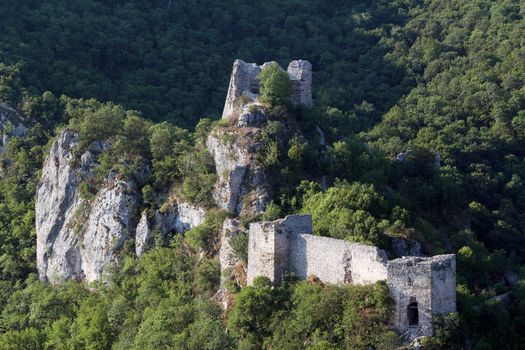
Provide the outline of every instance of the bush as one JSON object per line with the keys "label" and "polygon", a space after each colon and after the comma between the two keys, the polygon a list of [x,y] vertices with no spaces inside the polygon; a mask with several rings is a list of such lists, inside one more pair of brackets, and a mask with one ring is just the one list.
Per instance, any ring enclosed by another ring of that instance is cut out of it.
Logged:
{"label": "bush", "polygon": [[373,185],[354,183],[350,184],[344,181],[336,182],[334,186],[329,188],[324,192],[309,191],[305,196],[302,212],[308,212],[312,214],[315,233],[320,235],[377,245],[384,243],[383,231],[388,227],[388,221],[382,218],[386,215],[385,200],[375,189]]}
{"label": "bush", "polygon": [[230,238],[230,244],[236,257],[245,262],[247,262],[248,256],[248,235],[242,232],[240,232],[236,235]]}
{"label": "bush", "polygon": [[220,281],[220,265],[218,261],[210,259],[206,259],[197,266],[193,285],[193,289],[196,294],[210,293],[211,294],[215,293]]}
{"label": "bush", "polygon": [[208,212],[204,223],[198,226],[193,228],[185,233],[185,236],[188,242],[193,248],[197,249],[201,249],[208,252],[213,249],[213,238],[217,236],[218,232],[221,228],[223,222],[227,216],[227,213],[224,211],[216,209],[212,209],[208,211]]}
{"label": "bush", "polygon": [[184,180],[182,186],[182,194],[187,200],[195,204],[210,207],[214,204],[211,193],[215,184],[217,176],[216,175],[213,160],[209,154],[204,150],[195,150],[184,155],[181,160],[181,169]]}
{"label": "bush", "polygon": [[78,125],[80,149],[84,149],[92,142],[98,140],[107,140],[109,137],[114,136],[122,129],[124,121],[125,113],[124,109],[120,106],[109,103],[99,106],[97,106],[93,109],[84,112]]}
{"label": "bush", "polygon": [[289,103],[290,98],[292,91],[292,87],[290,79],[287,72],[283,71],[277,63],[271,63],[260,72],[258,76],[260,83],[260,98],[262,101],[272,105],[284,105]]}

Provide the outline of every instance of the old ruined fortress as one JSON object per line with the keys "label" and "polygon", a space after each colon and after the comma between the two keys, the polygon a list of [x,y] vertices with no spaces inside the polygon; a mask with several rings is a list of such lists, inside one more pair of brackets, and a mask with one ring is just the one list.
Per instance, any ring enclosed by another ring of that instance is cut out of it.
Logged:
{"label": "old ruined fortress", "polygon": [[248,264],[248,285],[258,276],[266,276],[277,285],[285,275],[291,274],[298,278],[304,279],[312,275],[327,283],[351,283],[361,285],[371,284],[382,280],[386,280],[389,291],[395,303],[393,327],[405,337],[411,339],[422,336],[431,336],[433,332],[433,316],[441,314],[445,314],[456,311],[455,254],[439,255],[432,257],[405,257],[389,261],[384,251],[372,246],[336,239],[313,235],[311,215],[290,215],[282,219],[270,222],[251,223],[249,231]]}
{"label": "old ruined fortress", "polygon": [[[396,304],[392,322],[395,329],[408,339],[412,339],[422,336],[433,336],[433,320],[436,315],[445,314],[456,311],[455,254],[439,255],[431,257],[421,257],[409,256],[389,261],[385,252],[377,247],[336,239],[313,235],[312,220],[310,215],[290,215],[282,219],[269,222],[259,222],[250,224],[249,233],[247,277],[248,286],[259,276],[266,276],[275,284],[279,284],[283,277],[290,274],[302,279],[313,276],[326,283],[349,283],[364,285],[386,280],[389,291]],[[268,63],[261,66],[236,60],[234,65],[227,98],[222,117],[228,119],[239,105],[238,100],[241,95],[248,96],[252,104],[257,104],[258,82],[256,76]],[[291,101],[294,106],[312,107],[311,88],[311,64],[304,60],[291,61],[287,70],[292,84],[292,94]],[[246,108],[241,105],[241,111]]]}
{"label": "old ruined fortress", "polygon": [[[136,257],[141,257],[152,245],[155,233],[165,239],[176,233],[180,234],[205,222],[208,209],[186,201],[172,192],[161,207],[153,212],[143,205],[140,192],[143,180],[151,171],[147,165],[138,168],[132,177],[121,177],[112,169],[92,198],[82,197],[81,184],[92,179],[99,164],[99,156],[112,145],[105,140],[94,140],[75,163],[79,133],[66,127],[56,138],[44,163],[36,197],[37,269],[41,280],[55,285],[69,279],[91,282],[103,281],[119,259],[120,251],[127,240],[134,241]],[[246,230],[238,218],[227,218],[222,225],[219,256],[221,268],[221,286],[216,296],[226,309],[234,298],[226,286],[233,279],[239,286],[250,285],[257,276],[266,276],[277,285],[284,276],[292,274],[300,278],[315,276],[325,283],[349,283],[365,285],[385,279],[395,304],[395,314],[391,324],[407,339],[433,334],[433,317],[456,310],[455,281],[455,255],[443,255],[425,258],[412,256],[389,261],[385,252],[376,247],[314,235],[310,215],[292,215],[277,221],[252,223],[249,229],[248,266],[234,252],[230,239]],[[261,134],[267,126],[270,116],[258,98],[259,88],[258,74],[268,63],[261,65],[235,60],[223,113],[227,126],[214,128],[206,139],[206,148],[214,160],[217,179],[212,194],[215,206],[236,216],[254,217],[263,213],[271,198],[271,191],[264,167],[256,157]],[[295,60],[288,65],[287,72],[292,84],[291,104],[296,107],[312,108],[312,65],[306,60]],[[3,107],[0,111],[0,134],[4,133],[1,151],[9,137],[2,115],[10,114]],[[395,256],[418,255],[418,250],[405,250]],[[10,132],[24,132],[23,124]],[[20,124],[11,115],[11,125]],[[290,133],[300,133],[290,125]]]}

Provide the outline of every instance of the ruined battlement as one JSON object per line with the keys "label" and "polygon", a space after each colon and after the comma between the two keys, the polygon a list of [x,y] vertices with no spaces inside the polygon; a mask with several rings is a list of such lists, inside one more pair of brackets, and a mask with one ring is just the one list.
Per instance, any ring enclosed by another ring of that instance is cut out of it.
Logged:
{"label": "ruined battlement", "polygon": [[420,336],[432,336],[432,320],[434,315],[450,313],[456,311],[456,305],[455,254],[449,254],[430,257],[405,257],[389,261],[388,268],[387,285],[396,305],[393,322],[394,328],[410,339]]}
{"label": "ruined battlement", "polygon": [[[235,108],[238,104],[239,99],[243,94],[252,102],[256,103],[260,85],[257,77],[261,70],[275,61],[267,62],[260,66],[255,63],[247,63],[242,60],[238,59],[234,61],[226,100],[222,116],[222,118],[227,118],[231,116]],[[292,94],[290,99],[293,106],[303,106],[308,108],[313,106],[311,87],[312,79],[312,67],[309,61],[303,60],[293,60],[286,69],[292,84]]]}
{"label": "ruined battlement", "polygon": [[432,321],[435,315],[448,313],[456,311],[455,276],[455,254],[439,255],[432,257],[405,257],[389,261],[384,251],[373,246],[326,237],[313,235],[312,219],[310,215],[289,215],[283,219],[259,222],[250,224],[248,251],[247,283],[251,285],[257,276],[267,276],[274,284],[279,284],[285,275],[290,274],[305,280],[308,276],[315,276],[325,283],[349,283],[361,285],[371,284],[381,280],[386,280],[389,291],[396,304],[392,323],[393,327],[407,339],[413,339],[420,336],[431,336],[433,332]]}

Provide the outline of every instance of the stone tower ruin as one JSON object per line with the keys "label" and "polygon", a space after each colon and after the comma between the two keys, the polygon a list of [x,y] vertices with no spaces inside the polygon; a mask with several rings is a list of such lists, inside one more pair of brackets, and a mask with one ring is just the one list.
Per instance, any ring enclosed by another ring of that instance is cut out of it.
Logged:
{"label": "stone tower ruin", "polygon": [[309,276],[315,276],[324,282],[333,284],[348,283],[363,285],[371,284],[381,280],[386,280],[389,292],[395,303],[392,327],[409,340],[422,336],[433,336],[433,318],[438,315],[456,311],[455,255],[439,255],[432,257],[405,257],[389,261],[384,251],[373,246],[320,236],[313,235],[311,215],[289,215],[283,219],[251,223],[249,231],[247,281],[249,286],[257,276],[266,276],[275,284],[279,284],[288,273],[304,280]]}
{"label": "stone tower ruin", "polygon": [[[259,82],[257,77],[261,70],[275,61],[267,62],[260,66],[255,63],[247,63],[242,60],[238,59],[234,61],[227,96],[223,112],[222,118],[228,118],[233,112],[242,94],[252,102],[256,102],[259,91]],[[303,106],[308,108],[313,106],[311,83],[312,83],[312,66],[307,60],[295,60],[289,63],[287,71],[292,84],[292,94],[290,99],[293,106]]]}
{"label": "stone tower ruin", "polygon": [[433,336],[432,322],[434,315],[445,314],[456,311],[456,303],[455,254],[448,255],[439,255],[432,257],[405,257],[393,260],[388,263],[387,283],[391,297],[394,299],[396,307],[394,314],[393,327],[409,339],[420,336]]}

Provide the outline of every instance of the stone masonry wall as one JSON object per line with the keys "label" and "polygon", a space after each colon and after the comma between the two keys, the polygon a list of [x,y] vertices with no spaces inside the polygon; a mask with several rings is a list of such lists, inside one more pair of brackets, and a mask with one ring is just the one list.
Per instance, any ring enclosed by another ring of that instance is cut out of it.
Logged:
{"label": "stone masonry wall", "polygon": [[450,254],[448,255],[441,255],[432,257],[432,310],[434,314],[444,314],[456,311],[456,277],[455,279],[456,264],[455,255]]}
{"label": "stone masonry wall", "polygon": [[247,284],[250,285],[256,277],[261,276],[267,277],[276,284],[280,283],[283,275],[290,271],[289,267],[290,247],[289,237],[292,232],[302,233],[312,231],[311,217],[308,215],[290,215],[285,218],[271,222],[265,222],[251,223],[249,233],[248,257],[247,280]]}
{"label": "stone masonry wall", "polygon": [[[395,329],[402,333],[405,338],[410,339],[421,336],[432,336],[433,332],[432,321],[434,315],[456,311],[455,282],[455,255],[440,255],[428,258],[412,257],[405,257],[389,261],[387,283],[391,297],[394,299],[396,306],[393,319],[393,325]],[[409,325],[408,309],[410,304],[417,305],[418,323]]]}
{"label": "stone masonry wall", "polygon": [[[223,111],[222,118],[229,118],[233,113],[238,104],[239,97],[244,94],[252,102],[256,101],[259,90],[259,83],[256,77],[264,67],[273,62],[267,62],[260,66],[255,63],[247,63],[242,60],[238,59],[234,61],[226,101]],[[313,105],[311,85],[312,81],[312,66],[307,60],[295,60],[289,63],[287,72],[292,83],[292,90],[291,103],[295,106],[301,105],[309,108]]]}
{"label": "stone masonry wall", "polygon": [[248,284],[252,283],[254,278],[258,276],[266,276],[275,283],[279,283],[283,275],[290,272],[301,278],[305,278],[313,274],[325,283],[342,283],[369,284],[386,279],[388,262],[385,252],[375,247],[331,238],[312,235],[312,228],[311,215],[290,215],[283,219],[270,222],[253,223],[250,225],[248,259]]}
{"label": "stone masonry wall", "polygon": [[325,283],[349,283],[362,285],[371,284],[381,280],[386,280],[390,294],[395,303],[392,325],[405,339],[412,340],[419,336],[433,336],[433,319],[435,315],[448,313],[456,311],[455,254],[439,255],[432,257],[405,257],[389,261],[384,251],[372,246],[325,237],[312,235],[312,224],[310,215],[290,215],[283,219],[267,222],[251,223],[249,237],[247,282],[249,286],[257,276],[267,276],[274,284],[279,284],[284,274],[291,273],[303,280],[312,274]]}
{"label": "stone masonry wall", "polygon": [[293,237],[290,247],[290,269],[298,277],[303,279],[311,275],[314,275],[324,282],[334,284],[338,283],[369,284],[386,279],[387,269],[387,258],[384,251],[372,246],[308,234],[300,234]]}

